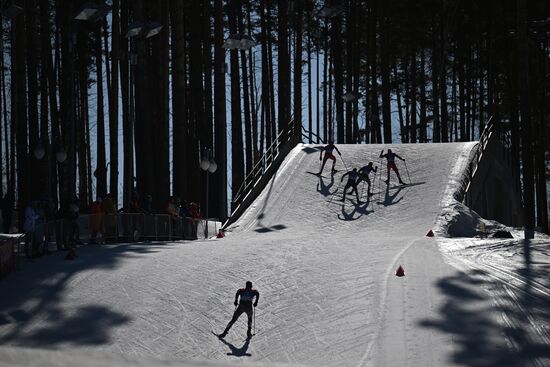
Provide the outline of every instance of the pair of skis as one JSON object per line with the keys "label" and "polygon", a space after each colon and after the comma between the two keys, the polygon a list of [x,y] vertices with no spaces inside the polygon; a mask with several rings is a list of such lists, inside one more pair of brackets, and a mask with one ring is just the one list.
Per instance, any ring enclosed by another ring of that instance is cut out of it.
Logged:
{"label": "pair of skis", "polygon": [[[221,336],[224,334],[219,334],[215,332],[212,330],[211,329],[211,333],[217,337],[217,338],[221,339],[225,339],[225,336]],[[246,340],[250,340],[252,337],[256,335],[256,333],[253,333],[249,335],[248,334],[245,340],[246,342]]]}

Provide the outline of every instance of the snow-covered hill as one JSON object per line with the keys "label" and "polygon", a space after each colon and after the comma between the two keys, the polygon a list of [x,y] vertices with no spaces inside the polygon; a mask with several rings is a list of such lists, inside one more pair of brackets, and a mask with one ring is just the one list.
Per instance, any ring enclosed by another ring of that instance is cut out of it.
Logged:
{"label": "snow-covered hill", "polygon": [[[192,242],[125,245],[81,248],[76,262],[64,262],[60,253],[30,264],[0,285],[0,315],[0,344],[10,346],[54,349],[80,356],[109,355],[104,358],[155,359],[174,361],[252,362],[259,365],[285,364],[319,366],[387,366],[514,365],[529,358],[514,348],[521,325],[506,322],[506,313],[488,290],[474,259],[465,267],[459,266],[453,240],[424,237],[430,229],[443,230],[446,218],[452,218],[452,200],[473,144],[396,145],[390,147],[407,161],[398,163],[403,179],[415,185],[397,188],[394,173],[388,189],[377,176],[370,199],[362,189],[364,203],[338,202],[343,186],[339,181],[346,168],[359,167],[371,161],[380,166],[379,151],[389,146],[365,145],[341,145],[336,175],[329,174],[329,165],[321,178],[309,172],[319,171],[319,152],[317,146],[299,145],[290,154],[260,196],[228,232],[226,238]],[[256,335],[247,342],[244,314],[222,342],[210,330],[222,331],[232,314],[234,293],[250,279],[261,294],[255,321]],[[545,339],[538,343],[536,363],[548,360],[550,354]],[[393,275],[399,264],[405,268],[406,277],[399,278]],[[540,328],[545,329],[546,313],[537,313]],[[1,356],[13,358],[14,349],[0,351]],[[441,219],[442,211],[450,216]]]}

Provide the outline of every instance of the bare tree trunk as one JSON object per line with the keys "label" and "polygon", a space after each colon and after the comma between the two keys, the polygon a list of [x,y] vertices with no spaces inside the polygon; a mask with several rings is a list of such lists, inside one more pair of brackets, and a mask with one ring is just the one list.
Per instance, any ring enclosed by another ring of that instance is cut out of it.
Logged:
{"label": "bare tree trunk", "polygon": [[[267,16],[265,6],[265,0],[260,0],[260,7],[261,33],[262,40],[261,44],[262,62],[262,113],[265,129],[265,143],[266,147],[270,145],[272,140],[272,119],[270,103],[271,103],[270,86],[271,81],[270,78],[268,48],[270,41],[270,33],[267,24]],[[260,141],[260,153],[263,153],[263,138]],[[264,128],[260,129],[263,133]]]}
{"label": "bare tree trunk", "polygon": [[45,176],[39,169],[44,165],[34,157],[33,152],[39,144],[39,126],[38,103],[38,73],[37,62],[38,56],[36,52],[38,49],[36,22],[36,13],[34,9],[36,6],[35,0],[27,0],[28,9],[25,11],[26,31],[27,80],[28,89],[27,92],[28,126],[28,139],[30,158],[30,168],[32,173],[30,178],[36,180],[34,184],[30,185],[30,199],[35,199],[39,196],[43,195],[46,187]]}
{"label": "bare tree trunk", "polygon": [[[240,89],[240,80],[238,50],[230,50],[231,74],[231,107],[232,159],[232,198],[234,198],[244,179],[244,165],[242,131],[241,106]],[[240,7],[240,0],[229,0],[228,18],[229,30],[230,34],[237,34],[237,12]]]}
{"label": "bare tree trunk", "polygon": [[426,124],[427,116],[426,90],[426,81],[425,58],[425,49],[423,48],[419,51],[421,52],[420,57],[421,68],[420,71],[420,113],[419,136],[419,140],[422,144],[427,142],[427,128]]}
{"label": "bare tree trunk", "polygon": [[529,95],[529,64],[527,30],[526,0],[516,0],[517,8],[518,52],[518,68],[520,103],[521,125],[522,168],[523,184],[524,225],[526,238],[533,238],[533,233],[535,220],[534,216],[535,212],[534,203],[534,180],[533,157],[531,127],[531,123]]}
{"label": "bare tree trunk", "polygon": [[25,70],[26,66],[25,53],[26,34],[25,27],[25,21],[23,16],[18,16],[12,22],[12,61],[11,65],[12,69],[12,109],[12,123],[16,132],[16,139],[17,159],[17,184],[19,219],[22,220],[25,207],[30,199],[28,168],[29,155],[28,144],[26,89],[26,83]]}
{"label": "bare tree trunk", "polygon": [[288,124],[290,121],[290,102],[291,98],[290,89],[290,65],[288,25],[287,2],[284,0],[278,0],[278,84],[278,119],[279,131],[283,131],[282,140],[284,141],[286,137],[286,133],[288,129]]}
{"label": "bare tree trunk", "polygon": [[223,27],[223,17],[222,0],[215,0],[215,24],[214,29],[215,69],[214,86],[215,102],[214,106],[215,132],[215,151],[218,168],[213,177],[214,186],[214,201],[217,205],[216,212],[218,217],[223,223],[227,218],[227,167],[226,106],[225,52],[222,48],[224,30]]}
{"label": "bare tree trunk", "polygon": [[118,156],[118,113],[119,67],[118,61],[119,57],[119,40],[120,36],[119,13],[119,7],[118,0],[113,0],[112,28],[111,47],[111,79],[109,88],[111,92],[109,96],[109,120],[110,154],[110,190],[113,201],[118,204],[118,173],[119,169]]}
{"label": "bare tree trunk", "polygon": [[116,17],[120,19],[119,47],[120,55],[118,62],[120,66],[120,84],[122,114],[123,142],[123,160],[124,164],[123,179],[123,207],[129,207],[130,197],[131,193],[134,189],[134,124],[132,102],[133,81],[130,63],[131,55],[129,52],[129,43],[126,37],[129,14],[128,0],[113,0],[113,18]]}
{"label": "bare tree trunk", "polygon": [[307,83],[308,93],[307,97],[308,99],[308,141],[311,145],[313,142],[312,136],[313,130],[312,121],[313,123],[312,110],[312,74],[311,76],[312,70],[312,56],[311,58],[312,53],[311,26],[309,23],[309,19],[311,18],[311,11],[308,9],[306,16],[308,20],[307,24]]}
{"label": "bare tree trunk", "polygon": [[382,114],[384,130],[384,143],[388,144],[392,144],[391,107],[391,97],[390,74],[390,59],[389,54],[390,50],[389,39],[389,29],[387,9],[388,5],[384,1],[381,5],[382,9],[381,30],[380,34],[381,36],[381,77],[382,83],[381,87],[382,99]]}
{"label": "bare tree trunk", "polygon": [[336,133],[337,137],[336,141],[339,143],[345,143],[345,138],[343,102],[342,95],[343,97],[343,78],[342,41],[340,37],[341,29],[341,17],[338,16],[332,19],[332,28],[331,39],[332,47],[333,73],[331,74],[334,78],[334,95],[336,114]]}
{"label": "bare tree trunk", "polygon": [[[251,172],[253,159],[252,134],[252,127],[250,106],[249,81],[247,66],[247,58],[245,50],[241,50],[240,54],[241,58],[242,87],[243,97],[243,107],[245,134],[245,174],[247,175]],[[244,26],[241,6],[239,5],[237,12],[238,29],[240,34],[244,34]]]}
{"label": "bare tree trunk", "polygon": [[102,46],[101,27],[99,24],[96,33],[96,73],[97,79],[96,83],[97,91],[97,129],[96,152],[97,150],[95,177],[96,175],[97,190],[96,194],[100,197],[104,197],[107,192],[106,169],[105,135],[104,107],[103,94],[103,69]]}
{"label": "bare tree trunk", "polygon": [[417,73],[416,56],[416,52],[414,49],[411,54],[411,64],[410,75],[411,81],[410,94],[409,99],[411,108],[410,119],[410,143],[417,143]]}
{"label": "bare tree trunk", "polygon": [[[255,65],[256,59],[254,50],[251,48],[248,53],[249,69],[249,74],[250,76],[249,81],[250,93],[249,91],[251,113],[252,135],[253,166],[257,163],[258,159],[258,123],[256,95],[257,94],[256,85],[256,78]],[[253,34],[253,30],[251,16],[251,4],[248,0],[247,5],[247,26],[248,34],[251,35]]]}
{"label": "bare tree trunk", "polygon": [[295,28],[296,32],[295,39],[294,72],[294,107],[294,134],[297,142],[301,140],[302,116],[302,72],[303,42],[302,25],[303,19],[302,15],[303,13],[301,4],[298,2],[294,5],[295,17]]}

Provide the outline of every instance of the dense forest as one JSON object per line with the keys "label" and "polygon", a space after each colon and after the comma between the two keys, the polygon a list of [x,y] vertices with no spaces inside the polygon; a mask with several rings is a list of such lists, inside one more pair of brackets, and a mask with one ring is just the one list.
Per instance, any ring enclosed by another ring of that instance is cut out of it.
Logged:
{"label": "dense forest", "polygon": [[18,0],[2,2],[2,63],[0,105],[1,194],[14,193],[21,208],[33,198],[48,197],[60,208],[78,195],[84,210],[96,195],[122,198],[119,207],[127,207],[133,191],[152,196],[154,205],[160,210],[170,195],[205,203],[205,173],[198,164],[205,154],[216,160],[217,170],[210,175],[210,216],[226,219],[231,200],[247,175],[278,136],[293,132],[296,141],[346,143],[432,143],[476,140],[490,117],[511,151],[516,171],[510,177],[522,177],[525,226],[539,226],[548,233],[547,165],[550,143],[548,75],[549,71],[550,2],[543,0],[411,0],[393,1],[371,0],[250,0],[113,0],[106,3],[71,0]]}

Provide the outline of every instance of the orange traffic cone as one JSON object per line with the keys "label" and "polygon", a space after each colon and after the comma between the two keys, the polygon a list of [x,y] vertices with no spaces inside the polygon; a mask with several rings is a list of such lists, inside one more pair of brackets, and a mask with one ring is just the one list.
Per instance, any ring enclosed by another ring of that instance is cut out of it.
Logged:
{"label": "orange traffic cone", "polygon": [[75,250],[72,247],[68,252],[64,259],[67,260],[73,260],[77,258],[78,257]]}
{"label": "orange traffic cone", "polygon": [[224,238],[225,236],[224,231],[220,229],[216,237],[219,238]]}
{"label": "orange traffic cone", "polygon": [[434,234],[432,230],[429,230],[429,231],[426,236],[429,237],[434,237]]}
{"label": "orange traffic cone", "polygon": [[397,270],[396,272],[396,276],[401,277],[405,276],[405,273],[403,267],[400,265]]}

